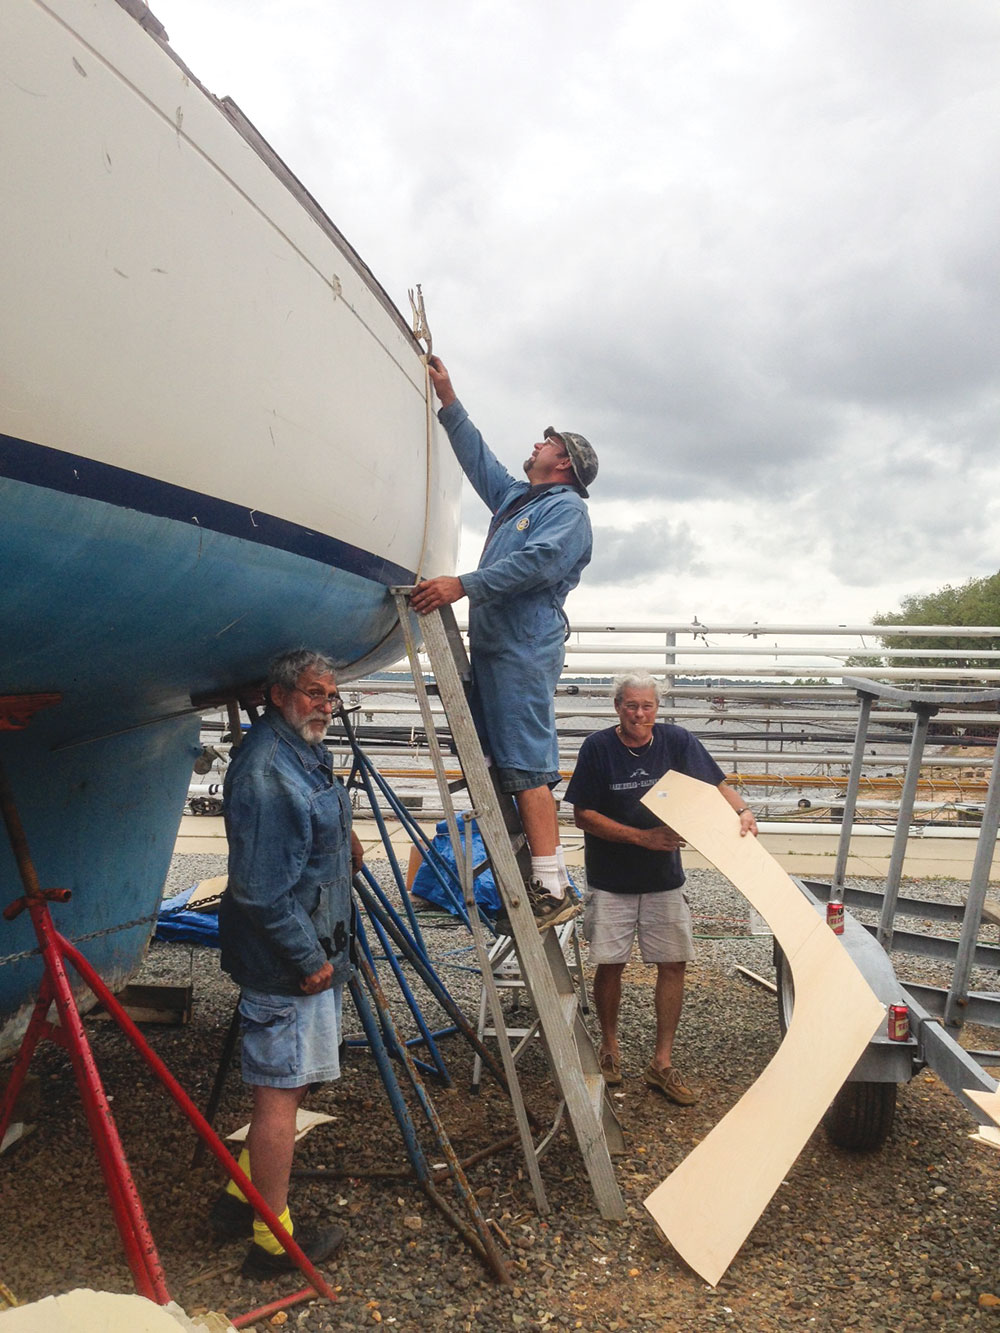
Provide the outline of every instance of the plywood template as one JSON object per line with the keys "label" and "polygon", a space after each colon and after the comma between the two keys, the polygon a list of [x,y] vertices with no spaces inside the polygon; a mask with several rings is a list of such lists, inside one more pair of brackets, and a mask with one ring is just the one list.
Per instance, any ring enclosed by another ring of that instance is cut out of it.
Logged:
{"label": "plywood template", "polygon": [[698,1274],[714,1286],[720,1279],[885,1016],[885,1010],[832,931],[770,854],[751,836],[741,837],[738,817],[716,787],[671,771],[642,799],[649,809],[709,859],[766,919],[789,962],[795,985],[795,1010],[786,1038],[760,1077],[710,1133],[644,1202],[659,1230]]}

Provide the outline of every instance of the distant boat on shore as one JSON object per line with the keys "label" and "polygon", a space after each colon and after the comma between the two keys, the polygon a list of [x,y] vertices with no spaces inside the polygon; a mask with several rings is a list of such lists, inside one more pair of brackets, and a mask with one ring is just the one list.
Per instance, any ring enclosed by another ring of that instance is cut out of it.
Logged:
{"label": "distant boat on shore", "polygon": [[[0,558],[0,696],[60,695],[24,728],[0,730],[0,755],[16,798],[42,884],[72,889],[72,903],[53,908],[58,929],[76,941],[113,985],[129,976],[145,949],[200,744],[196,702],[235,697],[278,651],[306,642],[330,652],[347,680],[393,662],[403,651],[389,585],[453,570],[458,530],[459,472],[436,436],[420,346],[380,285],[316,203],[231,102],[211,97],[169,48],[162,27],[139,0],[6,0],[0,20],[0,157],[7,200],[0,226]],[[29,920],[0,923],[0,1022],[9,1043],[21,1030],[40,975],[34,945]],[[11,848],[0,838],[0,908],[22,892]],[[18,708],[0,706],[10,729]]]}

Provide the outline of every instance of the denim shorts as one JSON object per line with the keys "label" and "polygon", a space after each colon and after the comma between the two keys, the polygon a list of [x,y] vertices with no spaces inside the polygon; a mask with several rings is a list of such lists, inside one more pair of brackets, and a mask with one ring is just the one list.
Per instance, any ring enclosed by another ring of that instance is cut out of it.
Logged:
{"label": "denim shorts", "polygon": [[629,962],[634,939],[637,935],[643,963],[649,964],[689,962],[695,959],[692,918],[686,895],[679,889],[640,894],[622,894],[594,889],[588,892],[585,905],[583,933],[590,946],[589,957],[592,964],[620,965]]}
{"label": "denim shorts", "polygon": [[242,991],[239,1007],[242,1023],[242,1077],[246,1084],[282,1088],[295,1088],[338,1078],[340,1074],[339,1053],[341,1026],[342,984],[313,995],[276,995],[246,989]]}
{"label": "denim shorts", "polygon": [[560,781],[560,772],[539,772],[499,766],[495,770],[498,785],[503,793],[510,794],[541,787],[552,787]]}

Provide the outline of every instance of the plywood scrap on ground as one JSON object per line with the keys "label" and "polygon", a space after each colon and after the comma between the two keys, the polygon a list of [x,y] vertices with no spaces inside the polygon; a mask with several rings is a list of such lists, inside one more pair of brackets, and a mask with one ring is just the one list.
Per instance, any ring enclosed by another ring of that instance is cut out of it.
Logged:
{"label": "plywood scrap on ground", "polygon": [[3,1313],[0,1320],[4,1333],[178,1333],[181,1329],[194,1333],[235,1333],[229,1321],[216,1312],[190,1319],[176,1303],[163,1307],[139,1295],[110,1293],[81,1288],[62,1295],[46,1297],[39,1301]]}
{"label": "plywood scrap on ground", "polygon": [[777,986],[775,982],[763,977],[749,969],[740,965],[736,965],[735,970],[737,973],[758,985],[773,994],[777,994]]}
{"label": "plywood scrap on ground", "polygon": [[[971,1140],[983,1143],[996,1149],[1000,1149],[1000,1129],[995,1125],[981,1125],[968,1135]],[[966,1093],[972,1098],[972,1092]]]}
{"label": "plywood scrap on ground", "polygon": [[[967,1088],[963,1090],[964,1096],[974,1103],[992,1119],[995,1125],[1000,1126],[1000,1091],[989,1092]],[[992,1127],[986,1126],[980,1126],[980,1130],[984,1131]]]}
{"label": "plywood scrap on ground", "polygon": [[885,1016],[885,1011],[842,945],[784,871],[753,836],[740,837],[739,818],[715,787],[671,771],[642,798],[647,807],[713,863],[766,919],[789,962],[795,985],[795,1007],[788,1033],[766,1070],[712,1131],[644,1202],[662,1234],[695,1271],[713,1286],[719,1281]]}
{"label": "plywood scrap on ground", "polygon": [[[295,1141],[299,1142],[313,1129],[320,1125],[333,1122],[334,1117],[324,1113],[300,1109],[296,1112],[296,1130]],[[245,1142],[249,1129],[249,1122],[226,1136],[227,1140],[233,1142]]]}
{"label": "plywood scrap on ground", "polygon": [[228,875],[224,874],[203,880],[197,883],[186,903],[186,910],[195,911],[217,911],[217,901],[226,888],[228,880]]}

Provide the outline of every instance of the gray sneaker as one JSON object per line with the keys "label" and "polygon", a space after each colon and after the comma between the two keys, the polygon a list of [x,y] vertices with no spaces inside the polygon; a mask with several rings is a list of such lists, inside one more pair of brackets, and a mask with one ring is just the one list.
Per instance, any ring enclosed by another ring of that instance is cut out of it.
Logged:
{"label": "gray sneaker", "polygon": [[539,881],[530,881],[526,887],[529,904],[539,930],[543,930],[566,921],[577,915],[580,910],[580,905],[569,892],[562,899],[550,894]]}

